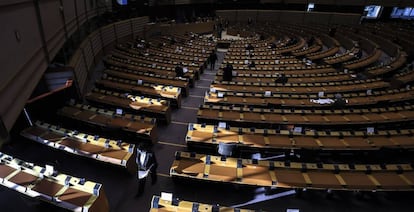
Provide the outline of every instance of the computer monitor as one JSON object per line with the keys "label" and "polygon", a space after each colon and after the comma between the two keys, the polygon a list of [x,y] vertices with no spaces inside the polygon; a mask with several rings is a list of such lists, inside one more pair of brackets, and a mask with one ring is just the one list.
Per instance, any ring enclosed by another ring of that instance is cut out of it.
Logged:
{"label": "computer monitor", "polygon": [[383,7],[378,5],[367,5],[369,6],[365,6],[364,11],[364,17],[367,19],[376,19],[380,17]]}
{"label": "computer monitor", "polygon": [[120,5],[127,5],[128,4],[128,0],[117,0],[117,3]]}

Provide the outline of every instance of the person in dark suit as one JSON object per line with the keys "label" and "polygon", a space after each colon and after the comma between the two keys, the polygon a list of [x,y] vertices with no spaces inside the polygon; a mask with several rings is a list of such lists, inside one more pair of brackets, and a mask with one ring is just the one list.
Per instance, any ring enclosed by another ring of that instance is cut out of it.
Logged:
{"label": "person in dark suit", "polygon": [[288,81],[288,79],[284,73],[282,73],[275,81],[275,83],[282,83],[283,85],[287,83]]}
{"label": "person in dark suit", "polygon": [[158,165],[154,152],[147,147],[142,143],[140,143],[137,148],[136,162],[137,164],[138,169],[137,173],[138,181],[138,191],[136,195],[136,197],[138,197],[142,195],[144,191],[147,176],[150,175],[151,177],[151,182],[153,186],[155,184],[157,180],[157,176],[156,171]]}
{"label": "person in dark suit", "polygon": [[212,72],[215,68],[215,64],[218,58],[216,53],[213,49],[213,51],[210,55],[209,57],[210,65],[210,69]]}
{"label": "person in dark suit", "polygon": [[233,68],[231,64],[229,63],[228,62],[226,66],[223,70],[223,81],[232,81],[233,74],[232,71],[233,73]]}
{"label": "person in dark suit", "polygon": [[176,78],[177,77],[183,77],[184,75],[183,66],[182,68],[182,63],[181,63],[175,67]]}

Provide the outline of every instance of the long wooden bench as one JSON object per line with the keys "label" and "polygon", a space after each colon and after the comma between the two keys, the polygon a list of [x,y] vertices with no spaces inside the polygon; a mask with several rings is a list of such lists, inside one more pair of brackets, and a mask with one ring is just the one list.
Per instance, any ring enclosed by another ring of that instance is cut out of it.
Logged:
{"label": "long wooden bench", "polygon": [[363,68],[372,64],[378,61],[382,54],[382,50],[378,49],[373,50],[373,52],[369,55],[367,57],[356,60],[343,63],[344,67],[345,68],[351,70],[361,68]]}
{"label": "long wooden bench", "polygon": [[186,179],[192,179],[210,182],[218,182],[252,186],[284,188],[300,188],[326,190],[370,191],[410,191],[414,190],[414,174],[413,167],[409,164],[356,164],[352,165],[344,164],[327,164],[286,162],[259,160],[241,159],[209,155],[197,154],[185,152],[176,152],[175,159],[171,167],[170,172],[170,176]]}
{"label": "long wooden bench", "polygon": [[[282,73],[290,75],[312,74],[323,74],[336,73],[336,70],[330,66],[323,65],[321,66],[316,66],[306,67],[302,66],[290,67],[275,67],[271,65],[266,66],[268,67],[258,68],[239,67],[238,69],[232,69],[235,71],[239,74],[262,74],[269,75],[278,74]],[[219,75],[220,74],[225,66],[224,64],[220,67],[219,71]]]}
{"label": "long wooden bench", "polygon": [[181,92],[183,96],[185,96],[189,95],[189,84],[188,80],[180,80],[168,79],[154,78],[150,76],[143,76],[135,75],[133,71],[122,69],[114,68],[114,70],[106,70],[103,72],[110,76],[116,77],[128,80],[131,80],[140,81],[143,83],[153,83],[159,85],[168,86],[172,86],[181,88]]}
{"label": "long wooden bench", "polygon": [[92,135],[74,130],[65,129],[58,126],[38,121],[35,121],[34,126],[24,129],[20,134],[24,137],[53,148],[67,152],[71,154],[78,155],[102,162],[114,165],[125,169],[132,174],[136,174],[137,168],[135,160],[136,155],[135,146],[134,144],[125,143],[120,140],[116,141],[96,135]]}
{"label": "long wooden bench", "polygon": [[109,129],[118,135],[122,133],[129,134],[140,142],[147,141],[155,143],[157,141],[156,124],[156,118],[149,118],[142,115],[138,116],[130,114],[125,113],[119,114],[115,111],[108,110],[95,108],[88,105],[77,104],[75,105],[65,106],[58,111],[58,115],[65,117],[72,120],[78,121],[82,123],[100,127],[104,130]]}
{"label": "long wooden bench", "polygon": [[371,75],[376,76],[385,74],[390,73],[401,68],[407,61],[407,54],[404,52],[399,52],[398,57],[396,58],[392,58],[390,62],[389,63],[374,67],[370,68],[367,68],[366,73],[370,74]]}
{"label": "long wooden bench", "polygon": [[[205,94],[204,103],[208,104],[223,105],[237,105],[269,107],[315,107],[332,107],[335,98],[333,94],[322,97],[318,97],[317,95],[312,95],[280,94],[271,94],[267,95],[264,93],[239,93],[220,91],[218,92],[210,92]],[[376,92],[379,94],[363,95],[362,94],[356,95],[344,95],[343,98],[347,100],[346,107],[359,106],[375,105],[379,103],[401,103],[401,102],[414,100],[414,90],[402,89],[394,92],[390,91],[386,92]],[[331,100],[331,102],[323,102],[318,103],[319,100]]]}
{"label": "long wooden bench", "polygon": [[[340,82],[350,80],[356,80],[348,74],[340,74],[333,72],[332,73],[318,74],[289,75],[285,75],[288,79],[288,83],[315,83],[320,82],[318,83],[331,82]],[[256,83],[254,82],[263,83],[273,83],[281,76],[275,74],[271,75],[257,74],[250,74],[242,73],[233,78],[231,82],[241,82]],[[217,81],[223,81],[222,72],[219,72],[216,76],[214,80]]]}
{"label": "long wooden bench", "polygon": [[320,126],[331,126],[372,125],[397,123],[406,122],[414,121],[414,113],[413,106],[402,106],[386,108],[355,109],[333,110],[314,110],[309,109],[305,110],[291,109],[274,109],[252,108],[224,106],[201,105],[198,111],[197,116],[198,122],[203,123],[217,123],[221,121],[230,122],[236,124],[249,124],[254,126],[273,125],[281,125],[292,124]]}
{"label": "long wooden bench", "polygon": [[177,199],[176,201],[172,200],[173,201],[163,199],[159,196],[152,196],[150,212],[176,212],[180,211],[197,212],[211,212],[215,210],[217,210],[223,212],[260,212],[263,210],[254,210],[235,208],[216,205],[212,205],[203,203],[194,202],[183,200],[179,200]]}
{"label": "long wooden bench", "polygon": [[360,150],[378,150],[382,148],[409,149],[414,148],[414,129],[391,130],[377,131],[371,134],[364,131],[314,131],[294,132],[290,130],[280,130],[270,129],[250,128],[230,127],[222,128],[215,125],[195,124],[190,122],[186,137],[187,146],[192,147],[202,147],[209,146],[213,149],[217,149],[218,144],[222,142],[225,143],[235,144],[240,148],[254,151],[256,150],[265,151],[285,149],[304,149],[337,151]]}
{"label": "long wooden bench", "polygon": [[370,90],[387,88],[390,83],[378,80],[356,80],[354,81],[344,81],[342,85],[334,82],[326,83],[285,83],[284,85],[280,83],[257,83],[235,82],[228,82],[214,81],[209,88],[219,91],[248,92],[261,92],[270,91],[273,93],[280,93],[303,94],[309,94],[322,92],[327,93],[337,93],[354,92]]}
{"label": "long wooden bench", "polygon": [[[175,77],[176,73],[175,74],[175,69],[176,65],[173,64],[166,66],[158,62],[152,62],[151,64],[149,60],[147,63],[147,61],[143,59],[141,60],[134,57],[131,57],[127,55],[123,55],[122,53],[118,53],[115,51],[113,51],[112,54],[107,56],[107,59],[111,58],[110,59],[127,64],[133,65],[137,68],[136,70],[140,69],[141,70],[145,72],[150,72],[156,74],[163,75],[171,77]],[[199,79],[198,67],[197,69],[188,69],[187,67],[188,71],[184,75],[184,77],[189,79],[191,81],[190,82],[194,83],[194,80]],[[183,66],[188,67],[186,63],[186,65],[183,64]]]}
{"label": "long wooden bench", "polygon": [[155,80],[185,81],[189,83],[189,86],[193,87],[195,82],[194,79],[194,75],[189,75],[191,76],[190,78],[184,77],[176,77],[176,75],[174,71],[174,69],[170,68],[169,72],[164,72],[160,71],[155,67],[150,67],[144,70],[142,68],[138,67],[132,62],[128,62],[124,60],[112,57],[111,58],[107,58],[104,60],[106,65],[109,69],[127,72],[132,73],[137,76],[141,77],[152,78]]}
{"label": "long wooden bench", "polygon": [[46,202],[71,211],[79,211],[102,212],[109,211],[109,204],[104,190],[102,184],[84,180],[84,178],[80,178],[56,172],[55,170],[50,170],[46,167],[42,167],[13,157],[4,153],[0,152],[0,184],[7,188],[20,193],[28,197]]}
{"label": "long wooden bench", "polygon": [[129,93],[137,95],[142,95],[150,97],[164,99],[170,102],[172,106],[179,108],[181,107],[181,88],[172,86],[166,86],[147,83],[138,84],[138,82],[130,80],[112,77],[107,76],[102,78],[101,80],[97,80],[95,83],[98,87],[102,87],[108,89],[114,90],[116,91]]}
{"label": "long wooden bench", "polygon": [[171,108],[167,100],[155,99],[150,98],[143,96],[137,96],[129,94],[124,94],[106,90],[94,88],[93,90],[85,95],[86,100],[111,107],[115,109],[120,108],[124,109],[134,114],[139,115],[143,114],[147,116],[157,118],[159,124],[161,121],[162,123],[169,124],[171,121]]}
{"label": "long wooden bench", "polygon": [[356,53],[359,51],[359,48],[354,48],[341,54],[336,54],[338,55],[328,57],[323,59],[325,63],[333,65],[334,64],[342,63],[350,60],[354,58],[355,58]]}

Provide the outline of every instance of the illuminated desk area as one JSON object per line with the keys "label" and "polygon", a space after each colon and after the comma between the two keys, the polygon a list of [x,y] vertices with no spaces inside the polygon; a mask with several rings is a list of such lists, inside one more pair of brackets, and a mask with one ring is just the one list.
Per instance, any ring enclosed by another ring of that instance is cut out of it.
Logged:
{"label": "illuminated desk area", "polygon": [[304,163],[260,160],[242,159],[184,152],[176,152],[175,159],[170,170],[170,175],[174,177],[207,181],[266,187],[269,188],[301,188],[323,190],[373,191],[410,191],[414,190],[414,172],[413,167],[409,164],[358,164],[352,165],[344,164]]}
{"label": "illuminated desk area", "polygon": [[137,170],[135,159],[136,152],[135,149],[135,145],[109,139],[63,128],[50,124],[37,121],[34,126],[28,128],[22,131],[21,135],[27,138],[56,149],[65,151],[74,155],[78,155],[124,168],[134,175]]}
{"label": "illuminated desk area", "polygon": [[85,179],[75,177],[53,171],[53,167],[42,167],[14,158],[13,157],[0,152],[0,184],[10,189],[30,197],[41,200],[59,207],[74,211],[104,212],[109,210],[108,200],[101,184],[89,181],[85,181]]}

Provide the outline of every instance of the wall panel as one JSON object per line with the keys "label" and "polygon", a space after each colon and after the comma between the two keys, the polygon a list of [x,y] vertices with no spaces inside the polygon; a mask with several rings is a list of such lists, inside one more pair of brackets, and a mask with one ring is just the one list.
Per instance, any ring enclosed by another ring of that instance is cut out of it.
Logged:
{"label": "wall panel", "polygon": [[257,20],[258,12],[257,10],[238,10],[237,13],[237,21],[243,24],[247,24],[248,19],[251,18],[254,23]]}
{"label": "wall panel", "polygon": [[304,19],[304,13],[306,12],[292,11],[280,11],[280,22],[287,23],[303,23]]}
{"label": "wall panel", "polygon": [[0,34],[0,43],[2,50],[0,53],[0,62],[2,65],[0,80],[0,91],[4,89],[13,78],[21,72],[26,62],[30,61],[35,54],[42,48],[42,44],[35,11],[32,4],[28,3],[29,4],[21,4],[5,9],[0,12],[0,24],[2,32]]}
{"label": "wall panel", "polygon": [[146,17],[141,17],[143,18],[139,18],[131,20],[133,32],[134,37],[142,37],[144,36],[144,32],[149,26],[148,24],[147,26],[148,20]]}
{"label": "wall panel", "polygon": [[338,13],[334,13],[332,14],[331,23],[334,24],[355,24],[359,23],[360,17],[362,15],[358,14],[350,14]]}
{"label": "wall panel", "polygon": [[124,21],[120,22],[119,22],[115,24],[115,28],[118,38],[127,36],[132,34],[131,28],[131,24],[129,20]]}
{"label": "wall panel", "polygon": [[82,25],[85,21],[86,23],[86,11],[85,4],[84,0],[73,0],[76,1],[77,13],[78,15],[79,25]]}
{"label": "wall panel", "polygon": [[76,12],[75,7],[74,0],[62,0],[63,2],[64,13],[66,25],[68,32],[68,34],[72,34],[76,31],[77,27],[76,22]]}
{"label": "wall panel", "polygon": [[101,29],[101,33],[103,41],[103,45],[106,46],[110,44],[111,43],[116,40],[115,32],[114,29],[113,25],[108,25],[110,26],[106,26],[102,28]]}
{"label": "wall panel", "polygon": [[65,41],[64,34],[63,21],[61,13],[59,8],[60,6],[60,2],[55,0],[44,0],[39,2],[39,6],[42,22],[43,28],[44,30],[46,43],[48,48],[49,56],[50,58],[54,58],[57,53]]}
{"label": "wall panel", "polygon": [[279,22],[280,20],[280,12],[278,11],[268,11],[265,10],[258,12],[258,21],[263,22],[270,22],[268,23],[275,22]]}
{"label": "wall panel", "polygon": [[329,13],[324,13],[312,12],[308,12],[310,13],[305,13],[304,19],[304,23],[307,24],[326,24],[324,25],[330,24],[331,20],[331,16],[333,16]]}
{"label": "wall panel", "polygon": [[235,22],[236,22],[237,15],[237,11],[235,10],[217,10],[216,12],[216,16],[220,17],[227,20],[232,23]]}

